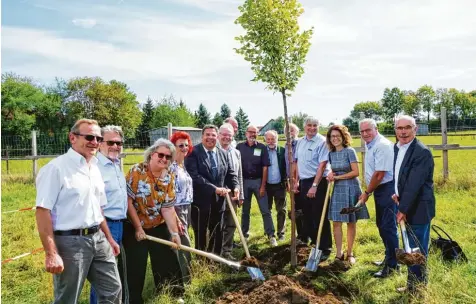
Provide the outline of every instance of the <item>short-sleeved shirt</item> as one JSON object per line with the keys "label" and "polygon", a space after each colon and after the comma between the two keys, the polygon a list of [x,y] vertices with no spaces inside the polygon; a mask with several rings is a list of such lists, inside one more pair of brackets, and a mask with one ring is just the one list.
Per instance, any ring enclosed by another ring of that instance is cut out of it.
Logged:
{"label": "short-sleeved shirt", "polygon": [[67,230],[87,228],[98,225],[105,220],[100,209],[107,204],[107,200],[103,180],[97,164],[97,158],[93,157],[88,164],[83,156],[71,148],[66,153],[56,158],[40,169],[36,181],[37,196],[36,197],[36,206],[50,210],[52,219],[53,230]]}
{"label": "short-sleeved shirt", "polygon": [[191,177],[186,170],[184,166],[180,166],[177,162],[173,162],[169,170],[174,174],[175,180],[175,187],[176,201],[175,206],[188,205],[193,202],[193,182]]}
{"label": "short-sleeved shirt", "polygon": [[240,151],[241,155],[243,178],[246,179],[257,179],[262,178],[263,172],[263,167],[267,167],[270,166],[270,162],[267,147],[263,144],[256,141],[254,145],[250,146],[247,141],[237,144],[236,149]]}
{"label": "short-sleeved shirt", "polygon": [[152,228],[164,223],[165,221],[160,212],[162,208],[174,206],[176,200],[175,189],[175,182],[174,175],[169,171],[167,175],[163,178],[157,178],[153,176],[151,171],[146,163],[140,163],[133,166],[128,173],[126,177],[128,196],[132,198],[134,206],[136,210],[141,223],[142,227],[146,229]]}
{"label": "short-sleeved shirt", "polygon": [[378,135],[368,144],[366,144],[365,167],[365,181],[368,186],[375,171],[385,171],[385,175],[381,183],[382,184],[392,181],[393,179],[394,144],[386,138],[380,134],[376,134]]}
{"label": "short-sleeved shirt", "polygon": [[[320,134],[316,134],[315,136],[310,139],[306,136],[300,139],[297,143],[294,157],[297,164],[300,179],[307,179],[315,177],[320,163],[329,161],[328,160],[329,151],[327,146],[325,137]],[[329,170],[329,164],[327,164],[322,177],[327,177]]]}
{"label": "short-sleeved shirt", "polygon": [[105,186],[105,191],[107,199],[107,205],[103,208],[104,216],[113,220],[119,220],[127,218],[127,189],[125,177],[121,170],[119,160],[111,160],[99,152],[96,156],[98,160],[98,167],[101,173]]}

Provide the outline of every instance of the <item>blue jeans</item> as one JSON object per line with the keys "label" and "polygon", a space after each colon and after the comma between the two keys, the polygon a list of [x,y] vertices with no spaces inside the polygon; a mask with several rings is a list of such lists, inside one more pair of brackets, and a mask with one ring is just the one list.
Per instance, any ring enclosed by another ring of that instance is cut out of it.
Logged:
{"label": "blue jeans", "polygon": [[[120,245],[121,245],[123,233],[123,223],[121,222],[107,222],[109,229],[114,240]],[[91,286],[90,299],[90,304],[97,304],[98,302],[96,292],[93,287],[94,286]],[[118,268],[122,286],[123,278],[123,268],[120,262],[118,264]],[[122,260],[119,255],[119,261],[123,261]],[[125,291],[124,286],[123,288],[123,294]],[[121,254],[122,252],[122,247],[121,249]]]}
{"label": "blue jeans", "polygon": [[[411,248],[419,247],[422,254],[426,257],[428,256],[429,243],[430,235],[430,223],[427,224],[409,225],[408,232],[409,242]],[[428,279],[426,265],[416,265],[408,267],[408,271],[407,286],[411,289],[415,287],[414,285],[420,283],[426,284]]]}
{"label": "blue jeans", "polygon": [[387,266],[395,268],[397,264],[395,249],[399,247],[397,225],[396,221],[397,207],[391,197],[394,193],[394,182],[388,182],[381,185],[374,191],[376,214],[376,222],[380,235],[385,247],[385,259]]}

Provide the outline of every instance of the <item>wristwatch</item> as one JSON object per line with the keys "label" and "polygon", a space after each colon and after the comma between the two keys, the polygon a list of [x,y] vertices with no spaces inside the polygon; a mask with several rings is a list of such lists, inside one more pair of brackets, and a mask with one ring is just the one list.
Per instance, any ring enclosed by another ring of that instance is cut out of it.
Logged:
{"label": "wristwatch", "polygon": [[312,186],[313,187],[315,188],[319,185],[317,183],[313,183]]}
{"label": "wristwatch", "polygon": [[371,196],[373,194],[366,191],[363,192],[368,196]]}
{"label": "wristwatch", "polygon": [[171,232],[171,234],[170,232],[171,236],[179,236],[179,233],[175,232]]}

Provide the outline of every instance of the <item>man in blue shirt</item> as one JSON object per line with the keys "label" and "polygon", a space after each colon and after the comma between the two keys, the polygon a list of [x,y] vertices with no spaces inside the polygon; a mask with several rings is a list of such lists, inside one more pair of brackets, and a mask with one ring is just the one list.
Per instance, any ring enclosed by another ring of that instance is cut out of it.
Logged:
{"label": "man in blue shirt", "polygon": [[[327,214],[327,209],[324,211],[324,201],[328,185],[326,177],[329,171],[327,164],[329,151],[326,142],[326,138],[318,133],[319,129],[319,121],[312,117],[308,117],[305,121],[304,128],[306,136],[297,142],[294,161],[297,163],[296,174],[295,192],[299,192],[300,200],[304,216],[303,228],[303,232],[301,236],[301,241],[307,244],[310,238],[311,244],[315,244],[319,225],[322,213]],[[330,223],[327,216],[325,216],[320,243],[320,248],[323,252],[322,259],[324,260],[329,257],[332,247],[332,238],[331,234]]]}
{"label": "man in blue shirt", "polygon": [[380,235],[385,247],[385,258],[382,269],[374,274],[374,277],[381,278],[387,277],[398,269],[395,252],[395,248],[398,248],[398,237],[396,224],[396,217],[397,209],[391,198],[394,192],[393,171],[393,162],[394,158],[393,143],[379,134],[375,120],[371,119],[364,119],[359,123],[361,136],[366,144],[365,167],[365,182],[367,187],[363,194],[360,196],[359,200],[365,203],[372,194],[374,195],[376,214],[376,222]]}
{"label": "man in blue shirt", "polygon": [[[107,203],[103,210],[105,219],[113,237],[116,242],[121,246],[123,231],[123,222],[127,216],[127,194],[126,181],[120,165],[119,157],[123,144],[123,132],[120,126],[109,125],[101,128],[101,133],[103,140],[99,145],[99,152],[96,156],[98,160],[98,167],[103,179],[105,186],[105,191],[107,199]],[[118,257],[118,268],[122,285],[124,284],[123,269],[125,269],[124,260],[121,253]],[[91,287],[90,303],[95,304],[98,302],[95,290]],[[127,288],[123,288],[123,302],[125,302]]]}
{"label": "man in blue shirt", "polygon": [[277,213],[277,236],[280,241],[284,240],[286,213],[286,180],[287,182],[284,148],[278,146],[278,136],[277,132],[273,130],[270,130],[265,133],[265,138],[267,145],[268,152],[270,160],[270,165],[268,168],[268,178],[266,188],[268,199],[268,205],[271,213],[273,201],[274,200]]}

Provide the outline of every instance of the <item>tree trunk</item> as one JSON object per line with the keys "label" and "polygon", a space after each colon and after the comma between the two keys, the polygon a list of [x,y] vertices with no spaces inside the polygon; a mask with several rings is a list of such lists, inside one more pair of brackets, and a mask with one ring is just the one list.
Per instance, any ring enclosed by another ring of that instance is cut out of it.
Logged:
{"label": "tree trunk", "polygon": [[[290,190],[291,208],[291,253],[291,267],[295,269],[297,265],[296,246],[296,232],[295,209],[295,198],[293,190],[294,188],[294,179],[291,175],[289,179]],[[286,89],[281,90],[283,100],[284,112],[285,123],[286,129],[286,143],[288,150],[288,161],[290,176],[292,171],[292,164],[293,160],[292,151],[292,146],[290,132],[289,121],[287,109],[286,96]]]}

